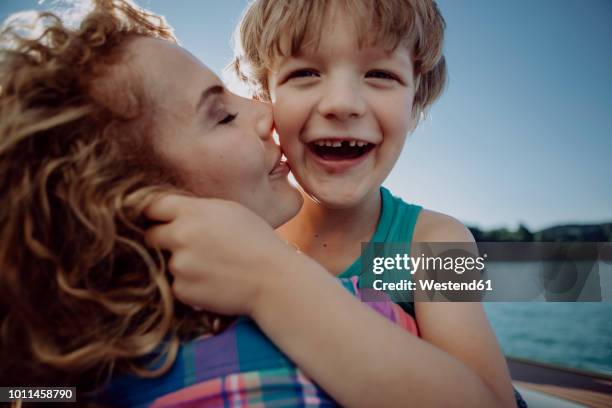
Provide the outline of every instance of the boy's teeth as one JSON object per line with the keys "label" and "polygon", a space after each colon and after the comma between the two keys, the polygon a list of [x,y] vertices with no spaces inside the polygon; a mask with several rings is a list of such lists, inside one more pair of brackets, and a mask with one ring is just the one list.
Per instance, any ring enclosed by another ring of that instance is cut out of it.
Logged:
{"label": "boy's teeth", "polygon": [[318,140],[313,143],[317,146],[323,147],[327,146],[328,147],[342,147],[343,143],[347,144],[351,147],[362,147],[368,145],[368,143],[363,141],[350,140],[350,141],[327,140]]}

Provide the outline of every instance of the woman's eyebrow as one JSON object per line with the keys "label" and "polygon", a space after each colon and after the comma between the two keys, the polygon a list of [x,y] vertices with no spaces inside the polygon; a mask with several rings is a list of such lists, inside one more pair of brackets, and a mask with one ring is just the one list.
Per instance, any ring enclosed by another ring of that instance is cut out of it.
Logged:
{"label": "woman's eyebrow", "polygon": [[196,106],[196,112],[200,110],[201,108],[207,101],[210,97],[222,94],[225,90],[224,86],[218,85],[214,85],[210,87],[203,91],[198,102]]}

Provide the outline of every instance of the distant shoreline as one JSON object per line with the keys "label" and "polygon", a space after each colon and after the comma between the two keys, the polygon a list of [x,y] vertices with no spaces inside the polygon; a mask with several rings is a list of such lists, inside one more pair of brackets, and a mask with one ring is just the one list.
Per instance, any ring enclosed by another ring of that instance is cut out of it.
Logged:
{"label": "distant shoreline", "polygon": [[507,228],[499,228],[487,230],[483,230],[474,226],[467,226],[477,242],[612,242],[612,222],[597,224],[574,224],[554,226],[537,231],[530,231],[526,226],[522,224],[515,230],[510,230]]}

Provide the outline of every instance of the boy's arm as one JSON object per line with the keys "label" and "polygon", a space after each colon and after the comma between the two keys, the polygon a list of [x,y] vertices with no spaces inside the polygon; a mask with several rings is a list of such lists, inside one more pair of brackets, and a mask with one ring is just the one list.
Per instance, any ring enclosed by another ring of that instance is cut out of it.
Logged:
{"label": "boy's arm", "polygon": [[[509,406],[515,401],[506,362],[480,303],[460,302],[415,302],[415,312],[422,338],[460,361],[477,375],[498,398]],[[414,240],[421,242],[474,242],[473,237],[467,228],[454,218],[424,209],[415,228]]]}
{"label": "boy's arm", "polygon": [[[410,334],[379,315],[350,294],[319,264],[280,241],[268,224],[242,206],[230,202],[166,195],[147,209],[148,217],[164,223],[147,230],[147,240],[151,245],[172,251],[169,267],[174,276],[173,291],[182,302],[219,313],[251,315],[271,340],[305,372],[343,406],[405,406],[408,402],[416,406],[442,406],[453,405],[474,407],[509,406],[470,367],[452,355],[456,350],[444,351]],[[458,352],[463,359],[466,353]]]}
{"label": "boy's arm", "polygon": [[408,403],[414,406],[468,406],[473,407],[514,406],[514,400],[505,402],[467,365],[454,356],[406,332],[398,326],[383,318],[351,295],[326,271],[313,261],[299,254],[286,255],[284,262],[291,270],[291,274],[284,274],[269,284],[254,308],[252,316],[267,336],[302,369],[340,403],[347,406],[404,406]]}

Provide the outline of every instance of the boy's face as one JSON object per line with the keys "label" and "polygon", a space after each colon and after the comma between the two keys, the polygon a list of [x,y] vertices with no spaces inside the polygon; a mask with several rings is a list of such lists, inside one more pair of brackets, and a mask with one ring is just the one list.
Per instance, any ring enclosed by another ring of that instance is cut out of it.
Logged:
{"label": "boy's face", "polygon": [[[327,207],[339,209],[354,207],[378,192],[379,187],[390,172],[400,153],[407,134],[415,125],[412,108],[415,91],[412,61],[408,47],[401,45],[391,52],[379,47],[363,46],[360,50],[352,22],[341,15],[336,8],[324,24],[318,47],[304,46],[298,55],[279,58],[268,78],[274,109],[275,122],[283,150],[291,166],[294,176],[307,193]],[[304,44],[310,43],[306,37]]]}

